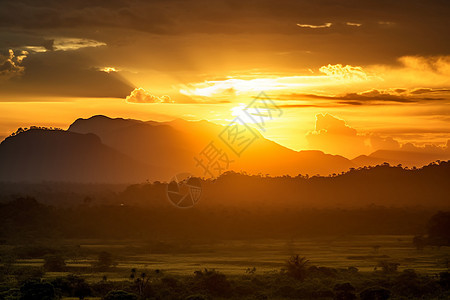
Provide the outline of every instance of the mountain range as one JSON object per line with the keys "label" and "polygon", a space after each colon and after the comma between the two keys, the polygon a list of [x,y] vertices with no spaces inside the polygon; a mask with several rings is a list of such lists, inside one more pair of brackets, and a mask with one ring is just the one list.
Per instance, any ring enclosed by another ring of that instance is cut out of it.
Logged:
{"label": "mountain range", "polygon": [[[388,162],[394,164],[414,165],[418,167],[438,159],[445,160],[450,159],[450,155],[414,153],[406,151],[394,151],[380,150],[368,156],[360,156],[352,160],[339,156],[312,150],[302,151],[294,151],[265,138],[257,131],[253,130],[252,143],[239,155],[235,154],[223,137],[227,135],[227,128],[207,121],[189,121],[178,119],[168,122],[143,121],[131,119],[113,118],[99,115],[85,119],[79,118],[65,130],[30,129],[5,139],[0,145],[0,181],[13,182],[25,181],[29,182],[54,181],[93,183],[131,183],[156,180],[165,181],[180,173],[188,172],[198,176],[219,175],[218,173],[230,170],[252,174],[268,174],[275,176],[304,174],[315,175],[325,175],[344,172],[351,168]],[[216,165],[202,168],[214,154]]]}

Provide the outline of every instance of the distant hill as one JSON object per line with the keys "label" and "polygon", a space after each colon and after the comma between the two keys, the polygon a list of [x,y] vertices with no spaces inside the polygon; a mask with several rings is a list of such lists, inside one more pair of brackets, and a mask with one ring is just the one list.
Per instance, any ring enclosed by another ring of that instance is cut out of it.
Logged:
{"label": "distant hill", "polygon": [[146,166],[102,143],[99,137],[93,134],[81,134],[67,131],[55,130],[32,129],[5,139],[0,145],[0,180],[8,182],[23,181],[35,182],[47,181],[87,182],[100,183],[139,182],[147,178],[152,179],[148,170],[152,169],[156,172],[160,171],[155,167]]}
{"label": "distant hill", "polygon": [[396,165],[400,164],[404,166],[413,167],[420,167],[426,165],[430,163],[439,160],[444,161],[450,159],[450,151],[431,152],[419,151],[395,150],[379,150],[374,152],[369,155],[362,155],[355,158],[351,161],[358,167],[381,164],[387,162],[392,165]]}
{"label": "distant hill", "polygon": [[185,134],[166,124],[155,122],[145,122],[136,120],[119,118],[113,119],[103,116],[95,116],[88,119],[78,119],[69,127],[68,131],[84,134],[89,133],[99,136],[103,143],[144,164],[159,166],[162,169],[167,169],[171,172],[159,173],[151,173],[161,180],[167,180],[179,172],[193,169],[195,149],[190,149],[190,145],[186,143]]}
{"label": "distant hill", "polygon": [[197,167],[194,159],[212,140],[215,146],[227,152],[229,158],[234,161],[229,165],[229,170],[276,175],[318,174],[326,175],[345,171],[354,166],[352,162],[341,156],[325,154],[320,151],[295,151],[266,139],[256,131],[257,138],[238,158],[218,137],[225,127],[204,120],[200,121],[188,121],[179,119],[169,122],[145,122],[128,119],[113,119],[102,116],[94,116],[87,119],[78,119],[69,127],[68,131],[82,133],[93,133],[99,136],[105,144],[118,150],[139,161],[164,168],[176,169],[180,172],[190,172],[200,176],[204,175],[203,169]]}
{"label": "distant hill", "polygon": [[[270,177],[229,172],[214,180],[201,180],[202,197],[192,209],[178,209],[169,202],[167,195],[167,183],[153,182],[130,185],[123,190],[107,195],[103,193],[95,195],[90,185],[76,185],[57,183],[39,184],[49,192],[31,194],[35,199],[22,192],[22,197],[13,196],[0,203],[0,239],[22,240],[29,237],[31,242],[41,237],[115,239],[139,239],[147,244],[151,239],[160,242],[166,240],[202,240],[214,241],[220,238],[234,239],[265,238],[282,238],[288,241],[296,237],[326,235],[330,237],[341,235],[413,235],[425,233],[427,221],[438,211],[448,211],[450,207],[448,199],[449,192],[450,162],[443,162],[418,169],[407,169],[385,165],[368,168],[354,169],[340,175],[325,177],[288,176]],[[448,218],[438,218],[429,225],[429,236],[440,243],[442,237],[447,238]],[[71,209],[59,208],[61,191],[69,192],[71,187],[74,194],[83,190],[87,198],[75,199],[64,204]],[[22,184],[10,184],[17,187],[24,186],[23,191],[29,191],[32,185]],[[374,244],[361,245],[370,250]],[[58,207],[43,205],[38,202],[44,202]],[[0,184],[1,189],[9,184]]]}
{"label": "distant hill", "polygon": [[379,150],[368,156],[360,156],[352,160],[336,155],[326,154],[320,151],[294,151],[265,138],[255,129],[254,141],[238,157],[218,135],[226,136],[223,131],[229,128],[206,121],[189,121],[178,119],[168,122],[143,121],[131,119],[114,118],[98,115],[85,119],[79,118],[65,131],[46,130],[37,128],[6,138],[0,145],[0,181],[22,181],[39,182],[45,180],[58,181],[108,183],[133,183],[154,180],[166,181],[178,173],[189,172],[204,178],[209,175],[194,158],[202,159],[201,153],[209,145],[213,145],[221,154],[226,153],[230,164],[223,163],[218,167],[210,164],[209,168],[215,177],[224,171],[246,172],[250,174],[269,174],[273,176],[307,174],[311,176],[320,175],[339,174],[355,167],[380,164],[387,162],[396,165],[412,166],[416,161],[420,166],[439,159],[444,160],[443,155],[416,152]]}
{"label": "distant hill", "polygon": [[[306,208],[335,208],[339,209],[360,208],[369,206],[431,208],[448,209],[450,205],[449,199],[450,189],[448,182],[450,175],[450,161],[429,165],[419,169],[407,169],[400,167],[393,167],[386,164],[382,165],[351,170],[343,174],[325,177],[316,176],[312,177],[301,176],[291,177],[287,176],[277,177],[270,177],[229,172],[224,174],[214,181],[202,181],[202,197],[197,205],[203,208],[230,207],[247,210],[264,210],[272,212],[276,210],[296,210]],[[119,201],[126,204],[147,206],[170,205],[166,198],[164,186],[158,183],[152,184],[131,185],[122,193]]]}

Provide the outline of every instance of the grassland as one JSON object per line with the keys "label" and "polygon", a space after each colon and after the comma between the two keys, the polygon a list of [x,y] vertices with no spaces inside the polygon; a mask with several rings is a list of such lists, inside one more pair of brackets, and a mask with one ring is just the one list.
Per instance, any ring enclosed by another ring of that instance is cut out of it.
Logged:
{"label": "grassland", "polygon": [[[72,282],[71,286],[77,287],[79,279],[90,287],[86,299],[99,299],[112,290],[124,290],[138,295],[137,282],[130,278],[131,270],[136,270],[136,274],[149,273],[150,283],[148,288],[140,299],[189,299],[188,295],[202,294],[207,299],[337,299],[339,285],[348,282],[354,290],[351,294],[358,295],[369,288],[380,287],[387,290],[394,296],[388,299],[445,299],[449,295],[447,281],[442,274],[448,274],[450,247],[426,247],[420,251],[413,246],[411,235],[385,236],[373,236],[304,237],[286,240],[277,239],[251,240],[167,240],[163,241],[121,240],[56,240],[50,241],[42,240],[26,245],[0,245],[1,254],[15,253],[17,258],[7,266],[4,261],[0,268],[12,270],[10,279],[4,278],[3,294],[9,295],[26,281],[32,279],[29,274],[42,270],[39,281],[51,283],[62,299],[79,299],[66,297],[74,293],[64,289],[63,282]],[[309,260],[303,278],[294,278],[288,273],[287,260],[296,254]],[[41,252],[50,250],[65,259],[64,269],[57,272],[48,269],[44,265],[46,255]],[[112,255],[115,264],[103,270],[96,267],[100,253],[107,251]],[[379,262],[398,263],[398,269],[392,272],[385,272]],[[37,255],[42,257],[31,258],[26,255]]]}
{"label": "grassland", "polygon": [[[204,268],[215,269],[227,275],[235,275],[244,274],[248,268],[256,268],[256,272],[261,274],[281,271],[284,266],[287,258],[294,254],[298,254],[307,258],[313,265],[337,268],[355,267],[364,272],[369,272],[376,269],[379,261],[384,260],[399,263],[399,270],[412,269],[424,274],[435,274],[447,270],[450,258],[450,249],[446,247],[428,247],[418,251],[412,244],[412,236],[343,236],[339,237],[322,237],[293,239],[289,240],[213,241],[202,242],[180,241],[150,242],[146,243],[135,241],[105,241],[95,240],[59,241],[68,245],[79,245],[80,253],[78,257],[65,260],[69,271],[87,270],[96,259],[95,252],[106,251],[113,253],[117,264],[109,273],[83,274],[95,280],[106,274],[110,279],[117,278],[124,279],[120,276],[133,268],[140,269],[159,269],[171,274],[182,275],[192,274],[196,270]],[[30,266],[42,266],[44,259],[18,259],[15,264]],[[49,272],[45,276],[59,276],[58,272]]]}

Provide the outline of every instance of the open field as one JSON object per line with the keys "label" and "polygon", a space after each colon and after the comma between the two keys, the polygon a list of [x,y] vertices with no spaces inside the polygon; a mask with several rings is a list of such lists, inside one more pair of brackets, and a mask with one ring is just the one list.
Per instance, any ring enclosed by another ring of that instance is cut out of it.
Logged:
{"label": "open field", "polygon": [[[118,264],[111,272],[90,274],[86,274],[90,279],[95,280],[101,279],[104,274],[111,280],[123,280],[122,275],[128,276],[129,271],[133,268],[140,269],[160,269],[167,273],[179,275],[188,275],[197,270],[205,268],[217,270],[228,275],[237,275],[244,274],[247,268],[256,268],[256,273],[262,274],[276,272],[283,268],[286,261],[291,255],[298,254],[307,258],[312,265],[340,268],[355,267],[364,272],[374,271],[379,261],[387,261],[399,263],[399,270],[412,269],[425,274],[434,274],[447,270],[450,257],[450,249],[446,247],[427,247],[422,250],[417,250],[412,244],[412,236],[344,236],[342,237],[327,237],[305,238],[289,240],[267,240],[204,242],[200,243],[171,241],[170,242],[147,243],[128,241],[79,241],[80,249],[92,253],[107,251],[113,254]],[[97,257],[88,255],[73,259],[67,260],[68,272],[88,270]],[[43,259],[24,259],[15,262],[20,265],[39,266],[43,264]],[[45,275],[50,277],[63,275],[58,272],[50,272]]]}
{"label": "open field", "polygon": [[[343,293],[352,297],[359,294],[360,299],[376,299],[361,297],[365,293],[381,293],[391,297],[379,299],[448,299],[450,247],[427,246],[419,251],[413,245],[411,235],[386,235],[366,236],[305,237],[292,239],[228,240],[170,240],[160,241],[126,240],[40,240],[29,244],[1,245],[2,261],[0,268],[5,271],[0,289],[0,296],[16,296],[18,289],[26,289],[29,284],[35,284],[32,291],[43,290],[46,285],[52,287],[59,299],[77,299],[78,295],[84,295],[86,299],[129,299],[125,298],[108,298],[106,294],[118,292],[131,293],[140,296],[132,299],[191,299],[190,296],[201,297],[196,299],[340,299],[335,297]],[[62,265],[56,262],[58,257],[63,259]],[[303,257],[309,261],[303,265]]]}

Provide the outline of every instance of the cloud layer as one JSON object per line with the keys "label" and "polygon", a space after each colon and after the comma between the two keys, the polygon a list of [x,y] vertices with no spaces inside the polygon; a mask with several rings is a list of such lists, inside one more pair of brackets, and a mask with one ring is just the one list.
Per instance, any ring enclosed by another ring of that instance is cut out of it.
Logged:
{"label": "cloud layer", "polygon": [[[128,71],[129,81],[138,82],[135,86],[144,86],[149,73],[156,74],[160,72],[172,80],[165,89],[180,81],[184,84],[226,76],[232,71],[256,69],[274,71],[285,70],[288,77],[295,76],[305,69],[320,70],[329,76],[367,80],[367,65],[380,64],[380,68],[391,69],[398,66],[397,57],[428,57],[448,54],[450,39],[441,38],[450,35],[448,13],[449,3],[442,1],[401,0],[396,2],[350,1],[325,1],[287,0],[235,1],[221,0],[212,2],[207,0],[181,1],[126,1],[122,0],[102,1],[75,0],[64,3],[54,0],[40,2],[25,0],[3,0],[0,9],[0,52],[12,49],[17,53],[24,50],[44,61],[41,67],[44,74],[46,66],[54,57],[48,53],[77,51],[95,61],[90,65],[83,65],[68,54],[65,64],[71,63],[73,68],[89,69],[112,65]],[[414,69],[424,63],[405,58],[402,64]],[[430,67],[438,72],[442,71],[438,61]],[[367,87],[363,89],[347,92],[360,92],[380,87]],[[81,89],[74,79],[72,89]]]}
{"label": "cloud layer", "polygon": [[391,136],[384,136],[374,133],[361,133],[347,124],[346,121],[327,113],[316,115],[315,129],[306,134],[306,138],[309,144],[309,149],[319,149],[327,153],[338,154],[349,158],[353,158],[362,154],[369,154],[379,150],[399,150],[411,152],[441,154],[445,153],[450,154],[450,140],[447,141],[447,145],[441,146],[437,146],[432,144],[428,144],[423,146],[417,146],[412,143],[406,143],[402,144]]}
{"label": "cloud layer", "polygon": [[4,56],[0,55],[0,77],[4,77],[9,78],[22,74],[24,70],[24,68],[22,65],[23,60],[27,57],[28,53],[29,52],[23,51],[22,50],[20,55],[16,56],[13,50],[9,48],[8,55]]}
{"label": "cloud layer", "polygon": [[126,97],[126,101],[130,103],[174,103],[174,101],[167,95],[160,96],[156,96],[150,93],[144,89],[142,88],[135,88],[131,93],[130,95]]}
{"label": "cloud layer", "polygon": [[357,131],[353,128],[347,125],[345,121],[327,113],[325,114],[316,114],[315,130],[308,133],[307,134],[306,138],[311,149],[320,149],[328,153],[339,154],[347,157],[352,158],[362,153],[366,153],[370,151],[365,143],[365,138],[357,134]]}

